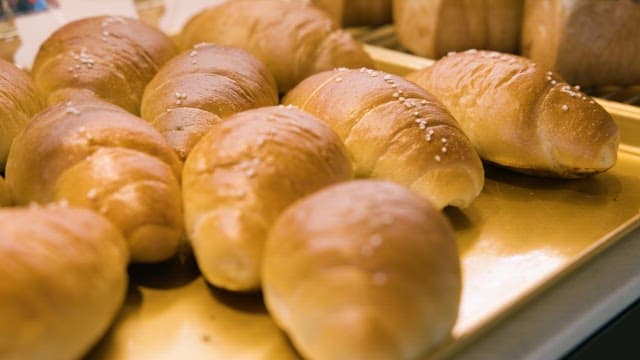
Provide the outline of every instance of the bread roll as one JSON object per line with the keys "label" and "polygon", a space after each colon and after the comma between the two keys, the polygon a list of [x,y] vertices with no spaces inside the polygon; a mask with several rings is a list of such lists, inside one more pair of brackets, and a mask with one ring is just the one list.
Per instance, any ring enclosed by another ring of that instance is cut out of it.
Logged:
{"label": "bread roll", "polygon": [[175,55],[176,50],[171,40],[158,30],[135,19],[111,16],[102,16],[82,19],[68,23],[52,34],[41,46],[37,54],[32,71],[37,86],[48,98],[49,103],[74,100],[75,89],[86,89],[92,91],[97,97],[117,105],[134,114],[138,114],[141,100],[145,85],[152,79],[159,67]]}
{"label": "bread roll", "polygon": [[0,170],[4,168],[10,146],[15,136],[37,112],[41,110],[44,104],[37,92],[32,80],[22,71],[10,63],[0,59],[0,121],[2,121],[2,126],[0,126]]}
{"label": "bread roll", "polygon": [[263,293],[268,310],[304,357],[314,359],[415,359],[429,351],[448,337],[457,317],[461,288],[460,267],[454,234],[446,219],[429,203],[405,188],[391,183],[361,180],[332,186],[302,199],[291,206],[278,218],[269,235],[265,250],[263,272]]}
{"label": "bread roll", "polygon": [[484,160],[528,174],[566,178],[580,177],[604,171],[615,165],[619,138],[619,132],[612,118],[602,107],[589,97],[566,83],[557,75],[525,58],[492,52],[470,50],[445,57],[432,66],[409,75],[409,79],[414,81],[439,98],[448,108],[469,137]]}
{"label": "bread roll", "polygon": [[114,222],[123,233],[128,242],[133,262],[153,262],[167,259],[176,252],[179,240],[183,232],[179,178],[181,171],[181,164],[160,133],[144,121],[111,104],[96,100],[91,102],[57,104],[38,114],[16,138],[10,151],[6,172],[6,179],[18,204],[27,204],[31,202],[46,203],[64,200],[71,204],[96,210]]}
{"label": "bread roll", "polygon": [[29,208],[0,210],[0,308],[0,353],[3,359],[12,360],[45,359],[80,359],[106,331],[120,308],[126,294],[128,253],[122,235],[104,218],[89,210],[57,207]]}
{"label": "bread roll", "polygon": [[235,113],[253,108],[279,104],[278,92],[274,78],[264,65],[244,50],[222,46],[201,44],[175,57],[163,67],[147,86],[142,100],[141,115],[165,136],[183,162],[194,145],[211,127],[214,123]]}
{"label": "bread roll", "polygon": [[206,279],[214,285],[231,290],[249,291],[259,289],[263,246],[270,226],[284,208],[299,198],[330,184],[352,178],[352,169],[340,140],[330,129],[312,116],[294,108],[274,107],[265,107],[236,114],[216,126],[202,138],[187,158],[183,173],[183,193],[186,223],[189,238],[192,243],[198,264]]}
{"label": "bread roll", "polygon": [[633,85],[640,84],[640,3],[632,0],[603,1],[599,0],[528,0],[526,4],[522,35],[522,54],[562,75],[568,82],[585,86],[610,85]]}
{"label": "bread roll", "polygon": [[396,33],[400,44],[416,54],[432,58],[439,58],[451,51],[457,51],[474,48],[494,50],[513,53],[518,52],[522,18],[523,0],[395,0],[393,4],[393,14]]}
{"label": "bread roll", "polygon": [[442,104],[421,88],[397,76],[363,68],[359,70],[339,69],[318,74],[303,81],[285,97],[284,103],[296,105],[325,121],[343,140],[354,164],[356,177],[388,179],[407,186],[421,194],[439,208],[449,205],[465,207],[480,193],[484,183],[484,176],[482,164],[472,145]]}
{"label": "bread roll", "polygon": [[185,49],[201,42],[207,42],[244,48],[265,63],[275,77],[280,92],[284,93],[309,75],[341,66],[350,67],[373,66],[373,62],[360,45],[348,33],[338,29],[335,23],[322,11],[313,6],[302,3],[276,0],[238,0],[223,3],[205,10],[193,17],[185,26],[181,35],[181,47]]}

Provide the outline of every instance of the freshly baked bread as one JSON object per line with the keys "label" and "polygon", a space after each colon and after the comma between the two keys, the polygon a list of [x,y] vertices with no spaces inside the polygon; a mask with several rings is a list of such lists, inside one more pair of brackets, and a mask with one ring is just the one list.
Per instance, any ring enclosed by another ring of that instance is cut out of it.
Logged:
{"label": "freshly baked bread", "polygon": [[416,54],[436,59],[441,57],[451,51],[457,51],[475,48],[501,51],[514,53],[518,52],[522,17],[523,0],[394,0],[393,5],[393,18],[398,41],[405,47]]}
{"label": "freshly baked bread", "polygon": [[0,304],[0,354],[3,359],[61,359],[80,359],[106,331],[120,308],[126,294],[128,253],[122,235],[104,218],[89,210],[50,206],[43,208],[34,206],[28,208],[0,210]]}
{"label": "freshly baked bread", "polygon": [[585,86],[608,85],[629,85],[640,84],[640,2],[629,0],[606,1],[596,0],[528,0],[525,5],[524,20],[522,34],[522,54],[562,75],[568,82]]}
{"label": "freshly baked bread", "polygon": [[14,137],[26,124],[31,118],[34,115],[43,108],[44,104],[37,92],[32,80],[22,71],[10,63],[0,59],[0,121],[2,122],[0,128],[0,170],[4,168],[9,149]]}
{"label": "freshly baked bread", "polygon": [[93,209],[108,217],[123,233],[128,242],[133,262],[151,262],[164,260],[174,255],[183,231],[179,178],[181,171],[181,164],[163,137],[151,125],[116,106],[97,100],[78,103],[59,103],[38,114],[16,138],[10,151],[6,171],[6,179],[17,204],[27,204],[31,202],[46,203],[57,201],[66,201],[70,204]]}
{"label": "freshly baked bread", "polygon": [[461,288],[460,266],[454,234],[446,219],[437,209],[414,193],[401,186],[386,182],[362,180],[331,186],[302,199],[286,209],[273,226],[265,248],[263,272],[263,293],[268,310],[304,357],[312,359],[415,359],[431,350],[448,337],[457,317]]}
{"label": "freshly baked bread", "polygon": [[392,22],[392,0],[311,0],[312,3],[326,12],[340,25],[349,26],[381,25]]}
{"label": "freshly baked bread", "polygon": [[156,75],[145,89],[140,114],[165,136],[180,158],[184,160],[193,146],[211,127],[214,123],[235,113],[253,108],[279,104],[278,92],[275,81],[266,66],[244,50],[224,46],[200,44],[169,61]]}
{"label": "freshly baked bread", "polygon": [[185,49],[201,42],[207,42],[244,48],[265,63],[275,77],[280,92],[284,93],[309,75],[341,66],[350,67],[373,66],[373,62],[361,45],[346,32],[339,29],[330,17],[316,7],[297,1],[292,2],[277,0],[238,0],[223,3],[204,10],[192,18],[185,26],[181,35],[181,47]]}
{"label": "freshly baked bread", "polygon": [[102,16],[82,19],[66,24],[51,35],[41,46],[33,64],[32,73],[38,87],[48,98],[49,103],[74,100],[75,89],[86,89],[92,91],[96,96],[119,106],[134,114],[138,114],[141,100],[145,85],[152,79],[159,67],[175,55],[176,51],[174,44],[169,38],[158,30],[135,19]]}
{"label": "freshly baked bread", "polygon": [[529,174],[566,178],[580,177],[604,171],[615,165],[619,138],[618,129],[610,115],[597,103],[578,89],[567,84],[560,77],[531,61],[522,57],[494,52],[469,50],[465,52],[452,54],[438,61],[432,66],[411,74],[407,77],[425,88],[444,103],[469,137],[484,160]]}
{"label": "freshly baked bread", "polygon": [[439,208],[449,205],[465,207],[480,193],[484,183],[484,174],[481,162],[471,143],[442,104],[428,93],[414,84],[399,77],[368,69],[356,70],[338,69],[317,74],[305,80],[286,95],[284,103],[296,105],[325,121],[343,140],[353,161],[356,177],[385,179],[392,180],[407,186],[421,194]]}
{"label": "freshly baked bread", "polygon": [[312,116],[294,108],[276,107],[265,107],[239,113],[212,128],[194,148],[186,160],[183,173],[183,194],[187,232],[194,249],[198,264],[205,278],[214,285],[231,290],[247,291],[259,289],[263,247],[269,228],[283,209],[299,198],[332,183],[350,179],[352,175],[351,165],[340,140],[329,128]]}

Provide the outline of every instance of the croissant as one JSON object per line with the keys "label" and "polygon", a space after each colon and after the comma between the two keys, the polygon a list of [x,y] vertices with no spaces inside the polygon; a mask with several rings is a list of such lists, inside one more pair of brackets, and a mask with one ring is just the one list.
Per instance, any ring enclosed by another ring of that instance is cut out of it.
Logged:
{"label": "croissant", "polygon": [[127,268],[128,254],[125,241],[119,231],[105,219],[92,211],[84,209],[50,206],[0,210],[0,297],[0,353],[3,359],[80,359],[106,331],[118,312],[127,290]]}
{"label": "croissant", "polygon": [[294,108],[276,107],[265,107],[239,113],[218,124],[199,141],[187,158],[183,172],[183,194],[187,232],[199,266],[206,279],[214,285],[231,290],[247,291],[259,289],[263,246],[270,226],[284,208],[299,198],[334,182],[350,179],[352,175],[351,165],[340,140],[328,127],[312,116]]}
{"label": "croissant", "polygon": [[37,115],[16,138],[11,148],[6,169],[6,180],[17,204],[46,203],[57,201],[66,201],[70,204],[93,209],[104,215],[117,225],[128,241],[132,262],[151,262],[164,260],[174,255],[183,231],[179,178],[181,171],[181,164],[163,137],[151,125],[116,106],[99,100],[76,103],[62,103],[54,105]]}
{"label": "croissant", "polygon": [[428,93],[414,84],[396,76],[368,69],[356,70],[338,69],[317,74],[303,81],[285,96],[284,103],[296,105],[326,122],[343,140],[354,163],[355,175],[362,178],[375,178],[392,180],[407,186],[421,194],[439,208],[449,205],[465,207],[480,193],[484,183],[484,174],[482,164],[471,143],[441,103]]}
{"label": "croissant", "polygon": [[160,31],[137,20],[113,16],[100,16],[73,21],[65,25],[52,34],[41,46],[36,56],[32,69],[32,74],[39,90],[47,96],[49,103],[73,100],[76,89],[87,89],[94,93],[96,97],[108,101],[121,107],[134,114],[138,114],[144,88],[156,73],[159,67],[176,54],[176,48],[172,41]]}
{"label": "croissant", "polygon": [[165,136],[182,161],[195,144],[213,125],[217,121],[238,112],[262,106],[277,105],[279,101],[277,87],[272,75],[264,65],[244,50],[221,46],[200,44],[174,58],[161,68],[145,89],[141,107],[141,115]]}
{"label": "croissant", "polygon": [[494,50],[514,53],[518,51],[522,22],[523,6],[524,0],[393,0],[393,16],[395,29],[399,43],[414,53],[431,58],[439,58],[451,51],[459,51],[473,48]]}
{"label": "croissant", "polygon": [[42,109],[44,104],[37,92],[32,80],[22,71],[10,63],[0,59],[0,118],[2,122],[0,129],[0,169],[4,168],[10,146],[18,131],[22,129],[31,118],[34,115]]}
{"label": "croissant", "polygon": [[392,183],[368,180],[358,180],[328,187],[300,200],[285,210],[272,227],[265,249],[263,272],[263,293],[268,310],[304,357],[315,359],[414,359],[430,351],[448,337],[457,317],[461,289],[460,266],[453,230],[444,216],[433,206],[416,194],[399,185]]}
{"label": "croissant", "polygon": [[493,52],[471,50],[446,56],[432,66],[409,75],[409,79],[414,81],[439,98],[453,114],[484,160],[528,174],[565,178],[580,177],[604,171],[615,165],[619,140],[619,132],[613,119],[602,107],[576,87],[570,86],[554,73],[525,58]]}
{"label": "croissant", "polygon": [[180,39],[181,47],[185,49],[201,42],[207,42],[244,48],[265,63],[275,77],[280,92],[284,93],[309,75],[341,66],[350,67],[373,66],[372,60],[365,52],[362,46],[346,32],[336,28],[336,24],[322,11],[313,6],[302,3],[276,0],[240,0],[223,3],[205,10],[195,16],[184,26]]}
{"label": "croissant", "polygon": [[2,207],[12,205],[13,202],[10,190],[4,178],[0,177],[0,207]]}

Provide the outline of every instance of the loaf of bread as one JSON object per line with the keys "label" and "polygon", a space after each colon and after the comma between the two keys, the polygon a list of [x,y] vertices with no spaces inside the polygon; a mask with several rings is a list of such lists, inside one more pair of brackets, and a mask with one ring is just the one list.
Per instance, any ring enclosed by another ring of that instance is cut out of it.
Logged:
{"label": "loaf of bread", "polygon": [[10,63],[0,59],[0,120],[2,123],[0,127],[0,170],[4,169],[10,145],[16,135],[36,113],[44,107],[44,103],[38,94],[34,85],[30,77],[25,73]]}
{"label": "loaf of bread", "polygon": [[201,42],[207,42],[244,48],[265,63],[275,77],[280,92],[284,93],[309,75],[341,66],[350,67],[373,66],[373,62],[364,51],[362,46],[346,32],[339,29],[329,16],[314,6],[297,1],[265,0],[238,0],[223,3],[204,10],[192,18],[184,27],[180,39],[182,48],[185,49]]}
{"label": "loaf of bread", "polygon": [[631,0],[604,1],[598,0],[526,0],[522,37],[522,54],[542,65],[557,72],[569,82],[583,86],[612,85],[633,85],[640,84],[640,2]]}
{"label": "loaf of bread", "polygon": [[275,81],[265,65],[244,50],[223,46],[201,44],[177,56],[162,67],[146,88],[142,99],[141,116],[148,121],[165,136],[183,162],[194,145],[211,127],[214,123],[235,113],[253,108],[279,104],[278,92]]}
{"label": "loaf of bread", "polygon": [[352,169],[343,146],[338,137],[324,124],[310,115],[291,107],[279,107],[268,107],[242,112],[217,125],[199,141],[186,160],[183,173],[183,195],[187,230],[199,266],[206,279],[214,285],[231,290],[242,291],[257,290],[260,285],[260,272],[263,248],[269,228],[284,208],[301,197],[333,183],[350,179],[352,175]]}
{"label": "loaf of bread", "polygon": [[338,25],[349,26],[362,26],[373,25],[371,26],[386,24],[392,21],[392,0],[311,0],[312,3],[329,14]]}
{"label": "loaf of bread", "polygon": [[152,262],[164,260],[174,255],[183,232],[183,225],[179,179],[181,172],[181,164],[161,134],[145,121],[130,114],[118,107],[99,100],[87,101],[76,103],[61,103],[50,107],[36,116],[16,138],[11,148],[6,169],[6,180],[17,204],[42,203],[65,201],[70,204],[93,209],[109,218],[123,233],[128,242],[132,261],[139,262]]}
{"label": "loaf of bread", "polygon": [[451,51],[457,51],[475,48],[515,53],[519,50],[519,42],[522,22],[523,0],[395,0],[393,4],[393,14],[396,33],[400,44],[416,54],[436,59],[441,57]]}
{"label": "loaf of bread", "polygon": [[0,354],[3,359],[44,359],[61,360],[81,358],[106,331],[120,308],[127,290],[127,272],[128,254],[125,243],[120,232],[104,218],[90,210],[48,206],[44,208],[34,206],[28,208],[0,209],[0,308]]}
{"label": "loaf of bread", "polygon": [[445,108],[435,98],[418,86],[397,76],[368,69],[350,70],[342,68],[317,74],[303,81],[285,97],[284,103],[296,105],[323,120],[335,131],[345,143],[354,164],[356,176],[362,178],[375,178],[392,180],[407,186],[421,194],[439,208],[451,205],[465,208],[480,192],[484,183],[484,174],[482,164],[471,143]]}
{"label": "loaf of bread", "polygon": [[457,317],[461,288],[460,266],[454,234],[446,218],[433,206],[416,194],[397,184],[368,180],[360,180],[331,186],[302,199],[286,209],[273,226],[265,248],[263,272],[263,293],[268,310],[304,357],[312,359],[416,359],[428,352],[448,337]]}
{"label": "loaf of bread", "polygon": [[617,127],[610,115],[595,101],[542,66],[522,57],[494,52],[469,50],[465,52],[452,54],[438,61],[432,66],[411,74],[407,77],[425,88],[444,103],[469,137],[484,160],[528,174],[566,178],[580,177],[604,171],[616,163],[619,134]]}
{"label": "loaf of bread", "polygon": [[145,85],[152,79],[159,67],[175,55],[176,49],[172,41],[158,30],[135,19],[111,16],[101,16],[74,21],[65,25],[52,34],[40,47],[33,65],[32,73],[37,86],[48,99],[49,103],[73,100],[77,89],[88,89],[97,97],[117,105],[134,114],[138,114]]}

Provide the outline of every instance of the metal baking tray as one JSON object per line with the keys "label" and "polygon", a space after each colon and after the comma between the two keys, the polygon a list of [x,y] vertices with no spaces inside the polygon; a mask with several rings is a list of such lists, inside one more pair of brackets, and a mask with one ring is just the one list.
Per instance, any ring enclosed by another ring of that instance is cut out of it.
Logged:
{"label": "metal baking tray", "polygon": [[[490,166],[486,166],[486,184],[481,194],[468,209],[444,209],[456,230],[463,272],[463,293],[458,320],[451,339],[431,356],[449,357],[520,309],[531,306],[541,294],[570,274],[579,270],[626,235],[640,226],[640,108],[602,99],[597,99],[612,115],[621,129],[621,143],[617,164],[607,172],[590,178],[578,180],[553,180],[522,175]],[[210,287],[200,275],[187,246],[180,255],[168,263],[153,265],[133,265],[130,269],[131,281],[125,305],[108,334],[88,355],[88,359],[175,359],[179,358],[252,359],[286,359],[299,357],[285,336],[269,317],[259,294],[234,294]],[[379,69],[402,75],[429,64],[429,60],[373,46],[367,46]]]}

